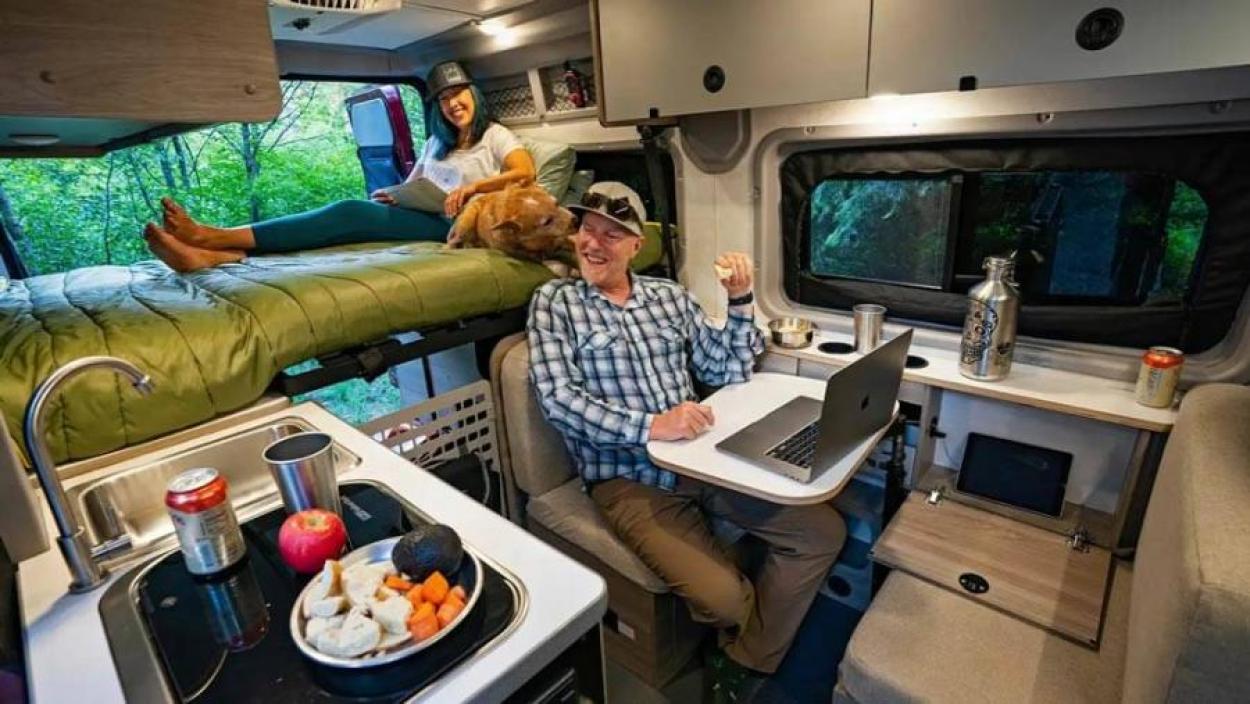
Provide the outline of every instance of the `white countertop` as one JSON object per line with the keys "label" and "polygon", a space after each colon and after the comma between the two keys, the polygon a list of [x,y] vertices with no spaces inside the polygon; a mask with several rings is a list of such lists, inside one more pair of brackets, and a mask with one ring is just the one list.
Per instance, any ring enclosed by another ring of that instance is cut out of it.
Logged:
{"label": "white countertop", "polygon": [[[601,620],[607,608],[606,586],[602,578],[426,472],[415,467],[314,404],[305,403],[243,426],[263,425],[283,417],[298,416],[332,435],[363,460],[357,467],[341,475],[341,480],[368,479],[383,483],[436,520],[455,528],[465,544],[495,561],[515,576],[528,593],[528,607],[511,633],[465,660],[412,701],[422,702],[500,702]],[[68,595],[69,574],[56,547],[19,565],[18,580],[27,662],[27,688],[33,703],[87,701],[94,703],[125,702],[97,608],[107,584],[85,595]],[[231,431],[201,437],[172,450],[193,446]],[[57,535],[47,512],[49,535]],[[268,636],[286,637],[285,628]]]}
{"label": "white countertop", "polygon": [[[963,376],[959,371],[957,351],[913,344],[908,354],[922,357],[930,363],[927,367],[905,370],[903,380],[973,395],[1001,400],[1154,432],[1169,432],[1176,418],[1176,407],[1163,409],[1139,405],[1135,399],[1135,383],[1015,362],[1006,378],[1000,381],[976,381]],[[811,345],[798,351],[770,346],[769,353],[841,368],[860,357],[859,353],[829,354],[818,351],[818,345],[827,341],[850,342],[850,337],[817,330]]]}
{"label": "white countertop", "polygon": [[710,396],[703,402],[712,408],[715,422],[707,432],[695,439],[683,441],[650,441],[647,446],[648,454],[655,463],[672,471],[776,503],[792,505],[821,503],[837,495],[888,430],[889,423],[848,453],[833,467],[820,474],[812,483],[803,483],[764,468],[716,448],[716,444],[800,395],[823,400],[826,386],[824,381],[777,373],[756,373],[748,382],[726,386]]}

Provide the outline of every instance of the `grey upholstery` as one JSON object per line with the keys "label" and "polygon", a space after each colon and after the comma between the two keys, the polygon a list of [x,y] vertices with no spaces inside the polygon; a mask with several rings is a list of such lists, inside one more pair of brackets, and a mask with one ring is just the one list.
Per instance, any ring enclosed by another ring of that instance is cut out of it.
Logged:
{"label": "grey upholstery", "polygon": [[526,520],[532,520],[598,558],[625,577],[650,592],[660,594],[669,592],[663,581],[641,562],[635,553],[617,539],[590,498],[582,490],[581,481],[577,478],[559,432],[547,423],[533,393],[529,378],[529,354],[524,335],[518,334],[501,341],[493,354],[492,375],[503,418],[505,472],[514,484],[513,509],[525,515],[512,517],[524,525]]}
{"label": "grey upholstery", "polygon": [[1115,573],[1100,649],[1088,650],[951,592],[896,571],[891,574],[855,631],[841,665],[837,699],[865,704],[880,702],[1112,702],[1250,702],[1250,498],[1250,387],[1208,384],[1187,394],[1167,446],[1145,517],[1133,569],[1120,565]]}

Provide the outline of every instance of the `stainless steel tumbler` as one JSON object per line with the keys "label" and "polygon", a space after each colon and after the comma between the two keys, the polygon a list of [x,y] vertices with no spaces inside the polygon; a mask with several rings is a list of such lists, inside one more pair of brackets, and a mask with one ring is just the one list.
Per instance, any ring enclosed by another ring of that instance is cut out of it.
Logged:
{"label": "stainless steel tumbler", "polygon": [[861,304],[853,306],[854,332],[854,340],[855,350],[861,354],[865,354],[872,351],[880,344],[884,318],[887,309],[883,306],[875,304]]}
{"label": "stainless steel tumbler", "polygon": [[334,444],[330,435],[319,432],[301,432],[280,439],[267,446],[263,452],[263,457],[273,478],[279,489],[283,503],[289,514],[315,507],[329,510],[341,515],[341,507],[337,484]]}

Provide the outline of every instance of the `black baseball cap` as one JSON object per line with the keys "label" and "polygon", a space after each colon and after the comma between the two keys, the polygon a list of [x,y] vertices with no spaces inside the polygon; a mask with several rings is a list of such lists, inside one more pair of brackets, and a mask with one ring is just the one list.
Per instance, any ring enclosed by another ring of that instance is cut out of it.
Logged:
{"label": "black baseball cap", "polygon": [[472,77],[462,65],[455,61],[446,61],[438,64],[431,68],[426,80],[427,86],[426,100],[436,99],[445,89],[473,84]]}

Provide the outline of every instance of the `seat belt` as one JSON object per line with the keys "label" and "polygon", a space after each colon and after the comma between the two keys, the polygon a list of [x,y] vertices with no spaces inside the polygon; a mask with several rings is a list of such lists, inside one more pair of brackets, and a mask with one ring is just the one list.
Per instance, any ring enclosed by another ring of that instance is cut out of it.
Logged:
{"label": "seat belt", "polygon": [[661,151],[659,145],[659,139],[668,128],[663,126],[639,125],[638,129],[643,147],[649,183],[655,204],[655,216],[660,224],[663,255],[667,261],[667,273],[670,279],[677,281],[677,264],[674,239],[671,228],[669,208],[669,186],[661,159]]}

